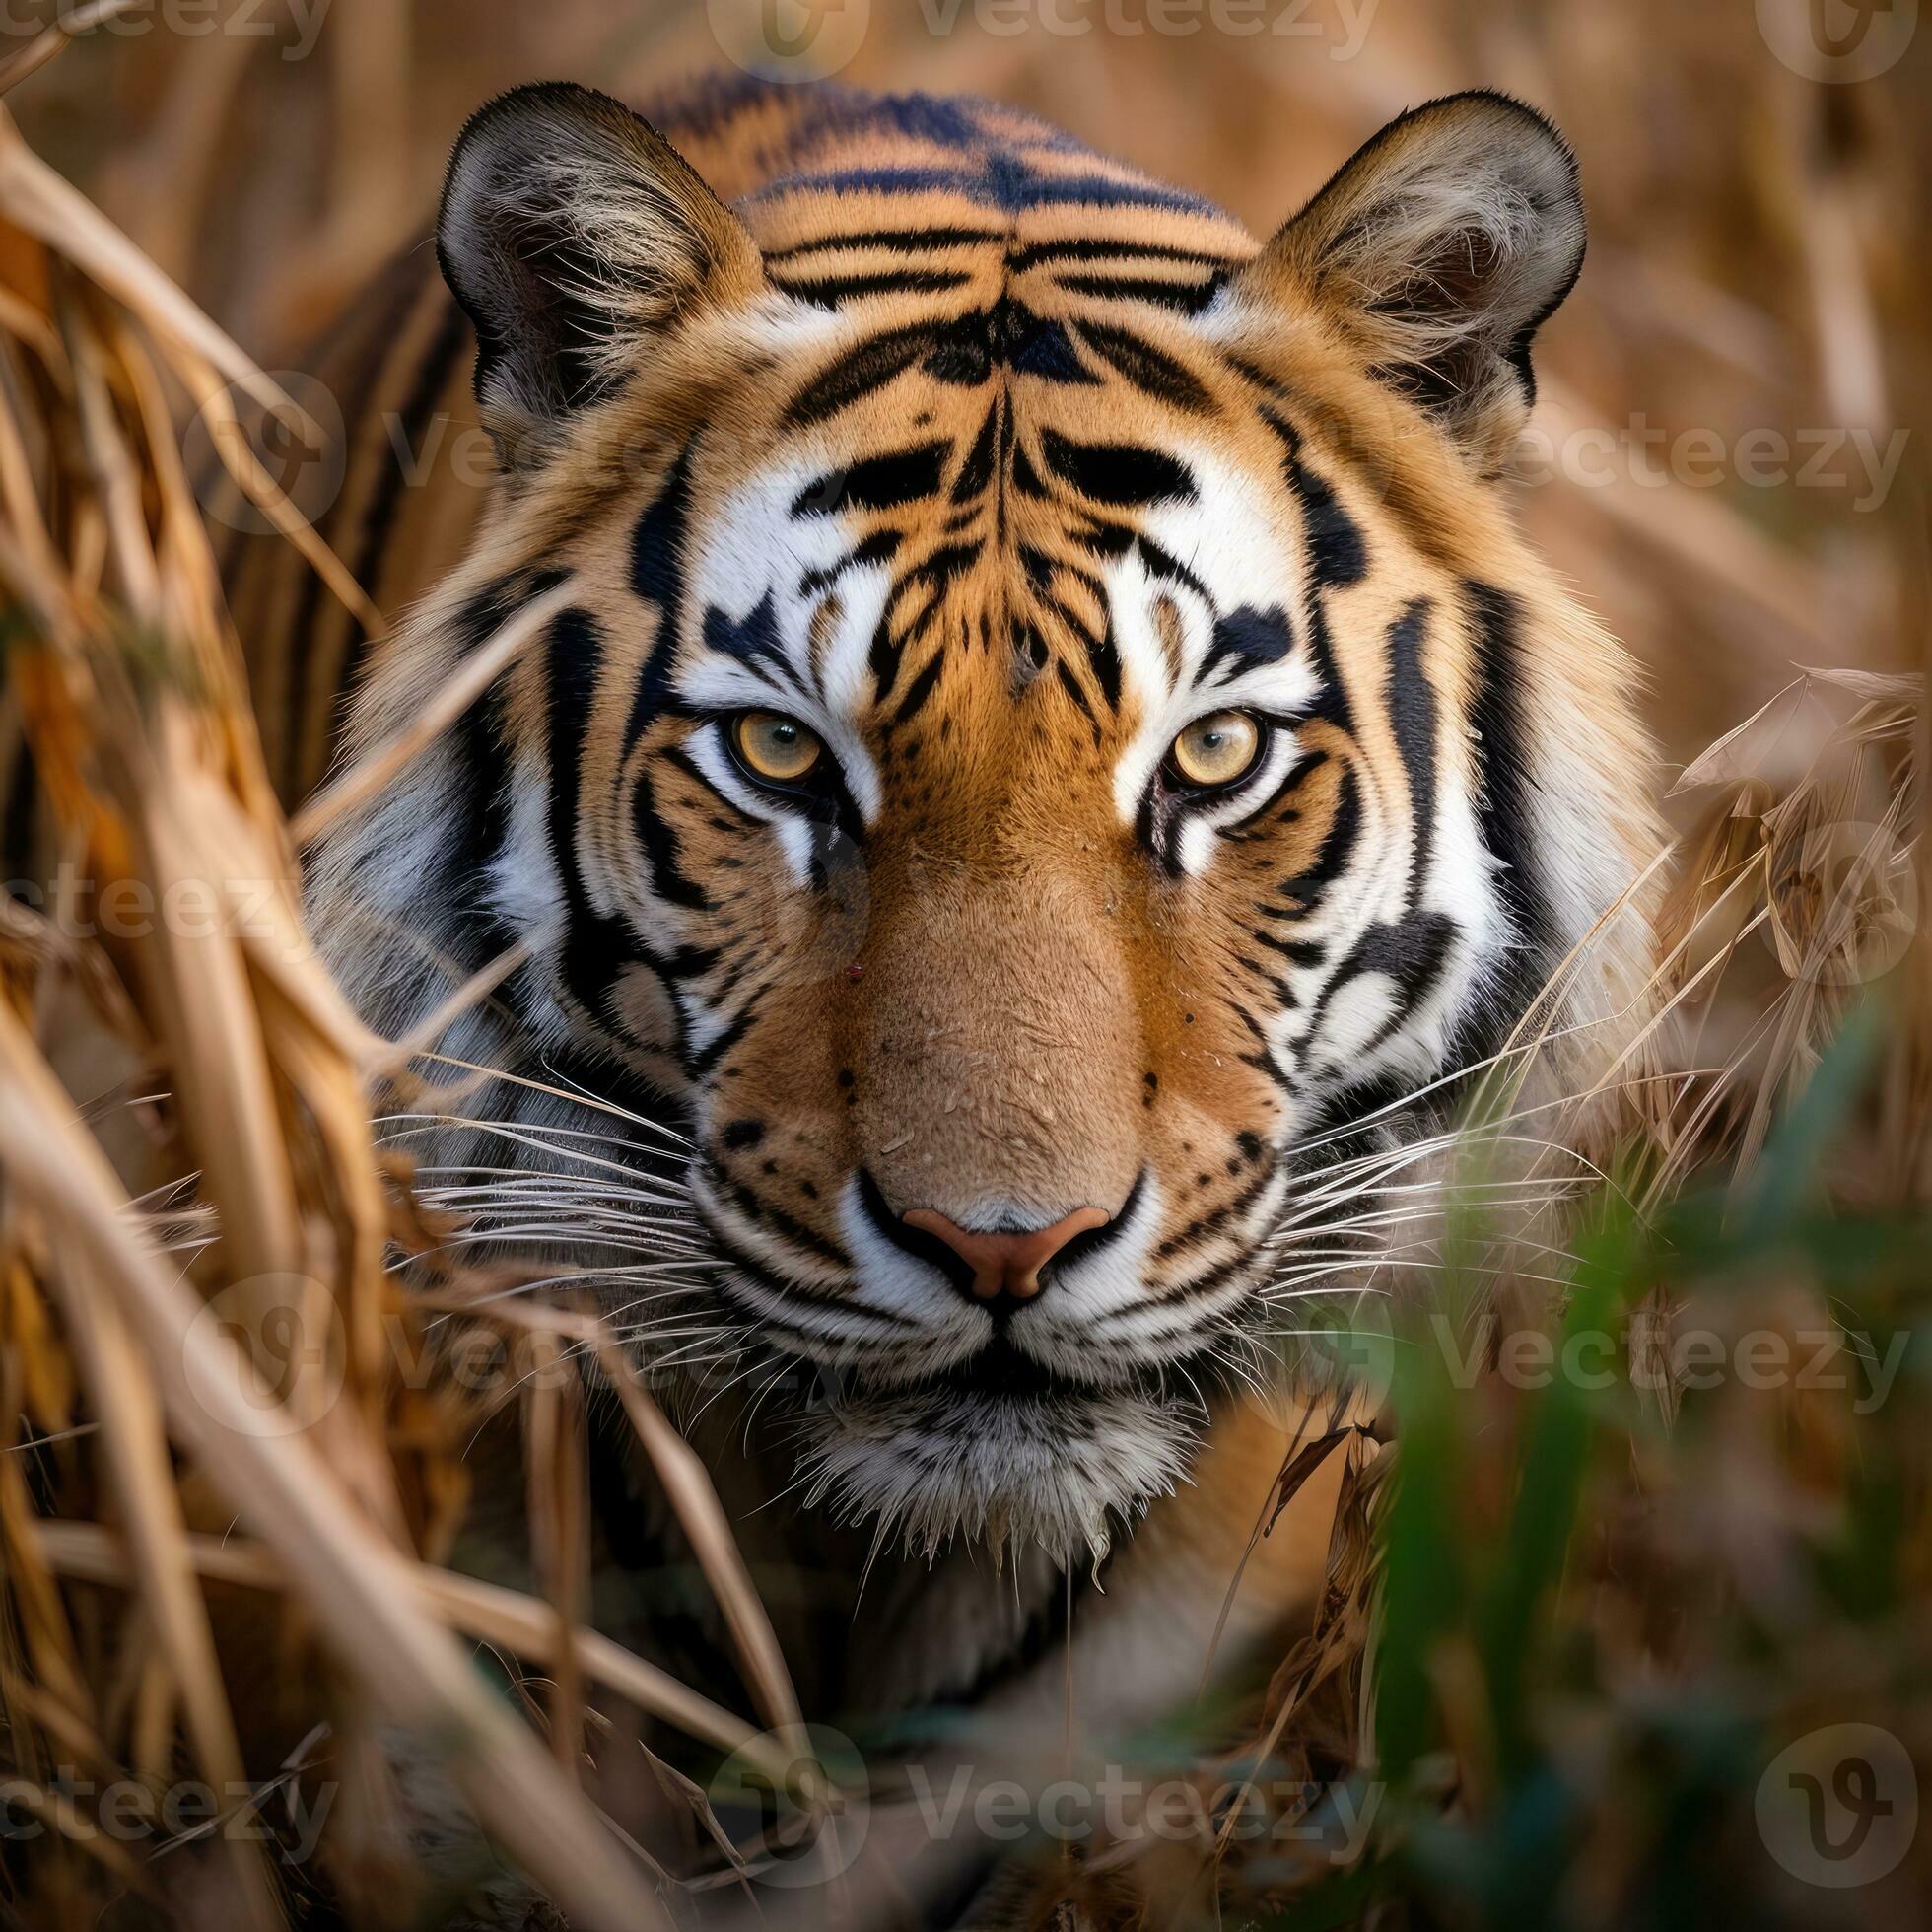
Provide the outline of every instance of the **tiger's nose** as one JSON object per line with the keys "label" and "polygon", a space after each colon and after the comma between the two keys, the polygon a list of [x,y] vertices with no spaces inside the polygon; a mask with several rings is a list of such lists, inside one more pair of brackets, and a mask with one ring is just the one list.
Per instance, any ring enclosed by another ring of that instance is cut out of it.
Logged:
{"label": "tiger's nose", "polygon": [[917,1208],[906,1211],[901,1218],[909,1226],[936,1237],[972,1270],[971,1294],[982,1301],[992,1301],[1002,1295],[1024,1301],[1041,1292],[1040,1271],[1075,1237],[1106,1225],[1112,1217],[1105,1209],[1089,1207],[1075,1209],[1050,1225],[1036,1230],[977,1232],[966,1230],[936,1209]]}

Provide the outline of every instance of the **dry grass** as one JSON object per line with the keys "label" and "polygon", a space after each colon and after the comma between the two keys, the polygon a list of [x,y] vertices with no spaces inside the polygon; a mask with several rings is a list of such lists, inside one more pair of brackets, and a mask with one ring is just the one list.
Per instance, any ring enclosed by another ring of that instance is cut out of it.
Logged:
{"label": "dry grass", "polygon": [[[366,1090],[409,1046],[371,1038],[318,970],[300,930],[295,838],[269,795],[178,425],[236,390],[292,409],[164,267],[218,292],[252,339],[318,319],[400,234],[392,173],[427,181],[459,108],[510,78],[693,64],[709,56],[701,23],[586,4],[553,45],[448,45],[443,12],[342,0],[328,66],[254,79],[333,148],[303,261],[265,274],[310,173],[285,157],[258,192],[223,197],[223,168],[279,138],[244,92],[245,42],[86,43],[52,28],[0,65],[0,89],[40,90],[54,147],[89,122],[66,86],[117,89],[132,128],[97,184],[139,234],[139,247],[42,162],[0,108],[0,574],[9,591],[8,725],[24,733],[57,824],[67,896],[41,914],[0,899],[0,1746],[15,1809],[46,1828],[5,1864],[0,1909],[25,1926],[87,1924],[145,1900],[203,1925],[267,1925],[314,1905],[311,1876],[277,1861],[287,1791],[322,1765],[349,1795],[322,1840],[325,1868],[355,1923],[432,1922],[441,1903],[396,1837],[381,1728],[404,1727],[443,1764],[506,1853],[583,1927],[670,1923],[692,1898],[599,1812],[604,1692],[786,1779],[798,1704],[705,1471],[581,1309],[489,1302],[459,1271],[405,1292],[387,1258],[435,1243],[404,1174],[373,1145]],[[1734,1841],[1731,1785],[1669,1782],[1690,1753],[1657,1715],[1658,1687],[1760,1735],[1875,1712],[1928,1761],[1921,1655],[1932,1582],[1923,1511],[1931,1381],[1916,1344],[1894,1403],[1860,1417],[1852,1397],[1686,1403],[1667,1385],[1619,1407],[1510,1386],[1492,1355],[1472,1390],[1398,1370],[1403,1450],[1351,1425],[1316,1432],[1282,1471],[1281,1501],[1333,1456],[1346,1462],[1327,1599],[1241,1752],[1205,1733],[1177,1760],[1205,1789],[1263,1766],[1332,1792],[1388,1788],[1372,1855],[1339,1873],[1322,1843],[1258,1854],[1223,1820],[1194,1844],[1101,1848],[1041,1878],[1037,1904],[1079,1895],[1099,1923],[1193,1923],[1220,1897],[1230,1911],[1536,1923],[1535,1797],[1572,1794],[1556,1887],[1574,1923],[1625,1924],[1672,1886],[1690,1901]],[[1727,1327],[1916,1333],[1932,1110],[1932,969],[1922,937],[1923,553],[1915,452],[1882,513],[1635,483],[1532,493],[1531,519],[1653,661],[1685,809],[1661,982],[1684,1043],[1674,1078],[1623,1069],[1640,1119],[1614,1181],[1579,1201],[1565,1317],[1460,1228],[1440,1258],[1445,1310],[1522,1305],[1526,1323],[1645,1318],[1652,1346],[1690,1311]],[[1145,161],[1223,192],[1245,215],[1261,174],[1307,183],[1380,113],[1481,72],[1552,102],[1611,183],[1601,247],[1668,320],[1625,357],[1612,297],[1574,323],[1546,401],[1587,417],[1640,395],[1667,421],[1885,423],[1926,371],[1889,351],[1923,269],[1894,184],[1916,134],[1887,93],[1840,101],[1759,66],[1725,121],[1755,142],[1743,164],[1686,124],[1675,169],[1708,192],[1672,197],[1654,149],[1592,136],[1639,61],[1671,49],[1667,93],[1729,70],[1696,24],[1658,4],[1610,30],[1560,11],[1538,35],[1483,12],[1393,26],[1372,59],[1311,73],[1271,49],[1189,45],[1186,81],[1229,89],[1215,128],[1176,123],[1177,84],[1116,44],[1070,64],[1055,46],[963,34],[938,61],[915,30],[878,28],[857,73],[1008,94],[1124,148],[1096,119],[1147,127]],[[705,1569],[765,1734],[588,1627],[585,1399],[556,1361],[596,1350]],[[399,1375],[433,1310],[498,1323],[519,1372],[537,1594],[481,1584],[449,1568],[476,1413],[455,1388]],[[301,837],[381,786],[541,625],[527,612],[473,658],[471,679],[304,811]],[[242,1760],[261,1659],[273,1673],[324,1675],[330,1727],[270,1767]],[[229,435],[235,476],[364,618],[362,592]],[[103,908],[76,880],[120,880],[208,914],[78,937]],[[157,1800],[190,1774],[265,1825],[181,1841]],[[143,1828],[115,1837],[53,1774],[130,1779]],[[471,1667],[480,1644],[544,1674],[525,1719]],[[129,1199],[131,1176],[189,1176],[212,1220],[180,1236],[177,1195]],[[1740,235],[1772,243],[1798,272],[1776,290],[1736,255]],[[702,1845],[720,1835],[700,1793],[660,1770]],[[1849,1021],[1877,1011],[1883,1051],[1834,1050]],[[1657,1823],[1703,1818],[1692,1856]],[[1891,1900],[1928,1898],[1921,1852]],[[1784,688],[1796,655],[1842,662]]]}
{"label": "dry grass", "polygon": [[[15,1790],[56,1824],[16,1906],[33,1923],[92,1921],[100,1878],[152,1895],[162,1883],[114,1837],[83,1829],[40,1767],[74,1762],[133,1778],[136,1809],[189,1769],[235,1803],[259,1807],[272,1793],[250,1785],[201,1580],[218,1578],[288,1598],[298,1642],[320,1641],[360,1697],[358,1724],[333,1755],[378,1777],[369,1724],[395,1724],[426,1740],[490,1832],[578,1923],[615,1927],[666,1922],[653,1888],[576,1785],[585,1687],[592,1677],[723,1749],[767,1750],[741,1722],[577,1623],[582,1526],[569,1516],[583,1404],[543,1382],[531,1434],[556,1497],[536,1518],[553,1551],[547,1606],[439,1568],[464,1487],[453,1400],[399,1384],[390,1327],[416,1321],[384,1267],[403,1212],[372,1140],[365,1071],[391,1050],[367,1034],[320,972],[300,930],[292,840],[265,781],[202,520],[175,444],[178,398],[203,399],[224,380],[276,402],[273,386],[135,248],[39,163],[8,121],[0,121],[0,191],[12,334],[0,457],[8,519],[0,560],[15,606],[8,683],[74,879],[137,881],[148,907],[199,906],[202,916],[129,919],[117,940],[71,939],[83,923],[8,900],[0,1030],[6,1349],[0,1524],[12,1596],[0,1679]],[[166,1093],[151,1122],[156,1171],[192,1175],[220,1229],[182,1274],[81,1121],[40,1043],[90,1035],[63,1001],[75,992],[119,1057]],[[797,1703],[702,1470],[640,1387],[621,1379],[627,1408],[722,1597],[768,1723],[795,1724]],[[282,1916],[265,1853],[249,1834],[222,1829],[194,1893],[207,1923],[271,1925]],[[469,1667],[456,1630],[553,1668],[549,1754]],[[576,1339],[563,1311],[517,1339],[534,1360]],[[299,529],[264,478],[238,459],[237,482]],[[305,528],[299,537],[352,602],[361,596]],[[276,1323],[321,1355],[302,1374]],[[346,792],[378,786],[395,764],[385,751]],[[18,79],[57,49],[57,36],[15,64]],[[62,1593],[75,1578],[109,1588],[108,1597]],[[342,1863],[381,1861],[351,1838]]]}

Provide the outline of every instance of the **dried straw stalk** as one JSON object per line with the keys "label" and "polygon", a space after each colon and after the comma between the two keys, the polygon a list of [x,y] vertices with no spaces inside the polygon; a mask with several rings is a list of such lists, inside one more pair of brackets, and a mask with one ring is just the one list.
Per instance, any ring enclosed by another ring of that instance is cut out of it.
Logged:
{"label": "dried straw stalk", "polygon": [[[0,1453],[0,1535],[13,1613],[0,1630],[0,1690],[20,1768],[74,1758],[110,1769],[126,1748],[161,1782],[175,1709],[198,1771],[219,1786],[246,1775],[201,1580],[243,1582],[295,1602],[376,1720],[428,1742],[492,1835],[576,1923],[612,1928],[669,1923],[650,1873],[577,1786],[584,1686],[594,1680],[657,1716],[787,1776],[791,1754],[593,1631],[576,1614],[582,1469],[565,1458],[569,1404],[539,1430],[554,1480],[536,1531],[553,1550],[549,1606],[424,1564],[421,1492],[458,1493],[460,1475],[390,1431],[422,1424],[421,1401],[398,1387],[384,1325],[409,1318],[385,1263],[395,1207],[373,1145],[365,1075],[400,1051],[367,1034],[321,972],[302,932],[293,845],[263,773],[206,537],[173,437],[177,399],[222,411],[223,383],[278,409],[290,406],[224,334],[30,150],[0,109],[0,574],[26,622],[10,662],[10,689],[62,854],[85,881],[138,881],[158,908],[191,892],[207,919],[153,918],[112,942],[72,937],[62,915],[92,911],[100,886],[72,886],[48,919],[10,903],[0,937],[0,1163],[8,1188],[0,1228],[6,1449],[20,1414],[105,1475],[113,1512],[100,1521],[47,1521]],[[167,1093],[164,1158],[185,1158],[220,1230],[186,1280],[157,1248],[138,1206],[35,1039],[76,985],[89,997],[99,1036],[159,1070]],[[789,1677],[705,1475],[639,1390],[619,1385],[725,1608],[760,1707],[788,1731],[798,1719]],[[58,1578],[126,1589],[139,1607],[121,1630],[142,1690],[115,1717],[87,1668]],[[551,1756],[471,1668],[456,1631],[545,1663],[558,1675]],[[216,439],[247,487],[361,619],[376,619],[359,588],[232,439]],[[475,694],[464,683],[316,807],[325,814],[373,794]],[[281,1915],[258,1845],[223,1837],[228,1922],[267,1927]],[[118,1883],[155,1889],[146,1866],[47,1794],[55,1864],[75,1845]],[[264,1319],[292,1308],[303,1337],[325,1337],[321,1380],[283,1386]],[[260,1540],[252,1547],[196,1533],[207,1483]],[[541,620],[531,613],[478,654],[487,667],[509,661]],[[63,1862],[48,1894],[81,1919],[89,1887]],[[57,38],[13,64],[13,80],[60,49]]]}

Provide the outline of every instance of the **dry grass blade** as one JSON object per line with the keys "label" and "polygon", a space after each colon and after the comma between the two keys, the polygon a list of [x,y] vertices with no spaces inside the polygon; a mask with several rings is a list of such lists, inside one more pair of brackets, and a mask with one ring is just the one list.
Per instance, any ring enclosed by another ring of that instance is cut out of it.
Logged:
{"label": "dry grass blade", "polygon": [[567,1774],[575,1775],[583,1756],[585,1737],[584,1666],[575,1639],[589,1582],[588,1514],[585,1400],[581,1380],[571,1371],[565,1347],[555,1333],[539,1332],[523,1338],[522,1350],[529,1367],[521,1382],[525,1476],[533,1561],[553,1615],[551,1651],[553,1678],[548,1707],[548,1727],[553,1753]]}
{"label": "dry grass blade", "polygon": [[619,1396],[629,1421],[657,1472],[670,1503],[725,1617],[750,1690],[768,1724],[803,1739],[801,1711],[776,1634],[745,1567],[707,1470],[644,1387],[620,1346],[605,1339],[598,1344],[597,1358]]}
{"label": "dry grass blade", "polygon": [[111,223],[29,148],[4,108],[0,108],[0,207],[19,227],[67,259],[158,330],[212,365],[226,379],[264,407],[314,435],[320,433],[300,408]]}
{"label": "dry grass blade", "polygon": [[[235,1272],[243,1276],[295,1275],[303,1264],[294,1182],[280,1131],[260,1017],[247,989],[244,963],[226,924],[211,932],[174,919],[155,921],[148,950],[152,990],[162,1013],[160,1036],[173,1063],[205,1070],[205,1076],[181,1084],[180,1103],[223,1223]],[[167,693],[153,742],[174,768],[167,775],[137,765],[120,773],[134,874],[154,883],[162,901],[222,905],[240,889],[275,877],[272,854],[249,871],[233,871],[204,856],[205,826],[217,822],[209,786],[187,751],[197,728],[175,696]],[[65,331],[79,394],[84,445],[104,502],[122,584],[134,586],[135,613],[156,626],[164,621],[162,580],[149,539],[136,470],[107,400],[95,332],[70,317]]]}
{"label": "dry grass blade", "polygon": [[104,518],[109,554],[120,581],[123,595],[136,620],[157,627],[163,622],[161,579],[147,535],[142,480],[119,431],[107,390],[104,354],[94,330],[79,317],[64,273],[57,275],[54,288],[56,313],[74,384],[82,444]]}
{"label": "dry grass blade", "polygon": [[458,1018],[483,1001],[534,954],[530,941],[521,938],[470,975],[399,1040],[380,1042],[361,1064],[364,1076],[373,1083],[395,1075],[411,1060],[430,1051]]}
{"label": "dry grass blade", "polygon": [[[244,1780],[244,1764],[205,1609],[195,1584],[161,1415],[149,1378],[116,1297],[91,1263],[77,1259],[58,1272],[66,1279],[66,1324],[103,1426],[104,1443],[147,1615],[182,1701],[186,1724],[205,1774],[219,1788],[232,1789]],[[233,1905],[242,1922],[259,1928],[280,1923],[259,1847],[244,1839],[223,1839],[238,1891]],[[86,1246],[69,1218],[74,1207],[40,1192],[37,1202],[76,1253]],[[12,1061],[18,1051],[10,1016],[0,1006],[0,1062]],[[7,1164],[5,1130],[0,1130],[0,1164]]]}
{"label": "dry grass blade", "polygon": [[[573,1638],[586,1674],[651,1714],[724,1753],[738,1755],[782,1788],[789,1778],[792,1758],[782,1747],[729,1712],[597,1631],[580,1625]],[[424,1564],[411,1572],[411,1584],[451,1627],[535,1665],[554,1667],[558,1632],[550,1608],[517,1591]],[[120,1536],[101,1525],[43,1521],[34,1526],[32,1542],[48,1569],[59,1575],[121,1588],[135,1587],[139,1580]],[[189,1534],[185,1548],[198,1575],[207,1580],[275,1593],[287,1589],[287,1572],[270,1548],[244,1540]]]}
{"label": "dry grass blade", "polygon": [[[210,363],[182,345],[175,356],[175,371],[196,401],[216,452],[246,497],[302,555],[368,634],[377,637],[385,627],[381,616],[352,574],[259,462],[244,431],[230,388]],[[321,432],[304,415],[293,430],[308,439],[310,449],[321,448]]]}
{"label": "dry grass blade", "polygon": [[137,0],[90,0],[87,4],[65,10],[25,47],[0,62],[0,96],[8,92],[49,63],[77,38],[137,4]]}
{"label": "dry grass blade", "polygon": [[302,1437],[263,1435],[259,1418],[277,1407],[245,1354],[216,1324],[198,1319],[201,1303],[164,1271],[131,1231],[127,1203],[99,1149],[73,1121],[66,1097],[11,1013],[0,1007],[0,1066],[16,1101],[0,1127],[0,1158],[22,1195],[71,1230],[73,1259],[85,1258],[95,1283],[114,1294],[162,1394],[172,1427],[219,1475],[233,1506],[277,1552],[318,1626],[390,1718],[433,1743],[490,1832],[584,1926],[622,1929],[668,1923],[595,1817],[579,1800],[525,1730],[493,1698],[411,1588],[409,1564],[358,1520],[332,1476]]}

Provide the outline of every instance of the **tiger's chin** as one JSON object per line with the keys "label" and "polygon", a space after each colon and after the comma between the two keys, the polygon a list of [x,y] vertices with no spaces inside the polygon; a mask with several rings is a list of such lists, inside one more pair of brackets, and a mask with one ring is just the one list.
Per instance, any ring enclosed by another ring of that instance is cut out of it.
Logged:
{"label": "tiger's chin", "polygon": [[811,1476],[805,1504],[828,1507],[849,1522],[874,1522],[880,1541],[897,1538],[909,1553],[931,1559],[957,1541],[1019,1553],[1036,1545],[1061,1563],[1105,1557],[1114,1535],[1183,1481],[1204,1420],[1201,1412],[1154,1385],[1130,1389],[1057,1385],[1014,1392],[937,1387],[852,1392],[808,1418],[804,1466]]}

